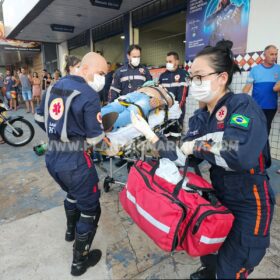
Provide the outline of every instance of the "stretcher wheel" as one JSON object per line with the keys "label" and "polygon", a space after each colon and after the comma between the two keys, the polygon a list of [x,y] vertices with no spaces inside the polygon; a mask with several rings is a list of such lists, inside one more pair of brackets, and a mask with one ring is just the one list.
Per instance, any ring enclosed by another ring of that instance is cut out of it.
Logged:
{"label": "stretcher wheel", "polygon": [[107,192],[105,193],[109,192],[110,188],[110,183],[113,183],[114,180],[112,180],[114,179],[108,176],[106,177],[105,177],[103,186],[104,190],[104,192]]}

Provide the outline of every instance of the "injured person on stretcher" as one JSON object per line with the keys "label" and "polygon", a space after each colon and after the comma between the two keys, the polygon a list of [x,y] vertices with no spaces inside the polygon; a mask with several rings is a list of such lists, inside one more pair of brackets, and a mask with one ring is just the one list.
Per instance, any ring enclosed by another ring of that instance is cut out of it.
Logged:
{"label": "injured person on stretcher", "polygon": [[97,151],[110,156],[116,155],[126,150],[134,141],[138,141],[137,138],[143,135],[131,124],[131,112],[138,113],[146,119],[152,129],[159,129],[159,127],[164,130],[165,128],[178,121],[182,113],[178,101],[176,101],[172,93],[168,92],[164,87],[158,86],[154,87],[150,86],[140,88],[136,91],[120,97],[113,102],[101,108],[102,122],[106,135],[101,144],[96,146]]}
{"label": "injured person on stretcher", "polygon": [[174,105],[174,98],[173,94],[169,92],[164,88],[160,86],[155,87],[143,87],[133,92],[120,97],[113,102],[105,106],[101,109],[102,121],[104,128],[105,132],[114,131],[118,130],[119,128],[124,127],[131,123],[131,119],[130,116],[132,111],[139,114],[146,119],[149,115],[149,113],[156,109],[165,109],[167,110]]}

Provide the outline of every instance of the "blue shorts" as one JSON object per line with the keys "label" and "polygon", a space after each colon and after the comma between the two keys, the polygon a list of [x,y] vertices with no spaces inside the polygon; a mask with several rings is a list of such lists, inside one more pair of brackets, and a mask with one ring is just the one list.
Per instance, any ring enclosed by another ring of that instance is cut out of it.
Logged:
{"label": "blue shorts", "polygon": [[11,91],[6,91],[6,97],[9,101],[11,98]]}
{"label": "blue shorts", "polygon": [[22,90],[22,96],[24,101],[31,101],[32,99],[32,95],[31,90]]}

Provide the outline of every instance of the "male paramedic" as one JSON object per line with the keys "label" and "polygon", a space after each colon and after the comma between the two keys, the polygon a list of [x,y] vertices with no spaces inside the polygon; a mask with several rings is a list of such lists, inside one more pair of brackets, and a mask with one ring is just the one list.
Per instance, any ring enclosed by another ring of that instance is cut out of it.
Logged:
{"label": "male paramedic", "polygon": [[83,57],[79,70],[75,75],[68,75],[60,79],[56,84],[51,87],[43,97],[42,102],[36,113],[35,118],[36,122],[47,132],[49,140],[48,147],[48,151],[46,155],[46,165],[50,174],[54,179],[67,194],[64,204],[67,221],[66,241],[71,241],[75,240],[73,254],[73,260],[71,270],[71,274],[75,276],[81,275],[86,272],[87,268],[96,264],[101,258],[101,250],[94,250],[90,252],[90,248],[96,232],[98,223],[101,213],[100,203],[99,202],[100,192],[98,188],[98,175],[85,146],[98,144],[103,138],[104,134],[101,123],[100,102],[98,92],[103,88],[105,81],[105,75],[107,71],[107,64],[105,59],[97,53],[91,52]]}
{"label": "male paramedic", "polygon": [[165,87],[168,91],[173,93],[175,95],[175,99],[179,102],[181,110],[182,110],[182,114],[179,120],[180,128],[178,126],[170,128],[169,130],[165,132],[166,137],[167,136],[180,137],[184,119],[185,113],[185,106],[187,94],[187,82],[186,84],[187,72],[183,69],[179,68],[179,57],[178,53],[174,52],[168,52],[166,59],[166,71],[160,75],[159,80],[159,84]]}
{"label": "male paramedic", "polygon": [[[153,79],[148,69],[144,66],[140,64],[141,57],[141,53],[142,49],[139,45],[131,45],[128,49],[127,53],[127,57],[128,61],[125,65],[121,67],[115,72],[112,84],[110,90],[108,100],[109,103],[113,101],[121,95],[125,95],[129,93],[133,92],[138,88],[142,86],[145,82]],[[122,159],[116,163],[116,166],[121,166],[127,162]]]}

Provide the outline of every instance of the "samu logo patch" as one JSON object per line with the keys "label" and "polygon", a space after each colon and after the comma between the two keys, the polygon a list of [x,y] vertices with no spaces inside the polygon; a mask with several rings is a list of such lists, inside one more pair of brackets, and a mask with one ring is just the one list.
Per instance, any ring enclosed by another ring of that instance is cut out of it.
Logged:
{"label": "samu logo patch", "polygon": [[62,98],[57,98],[53,100],[50,105],[49,110],[50,117],[54,120],[59,120],[62,116],[64,111],[64,107],[63,100]]}

